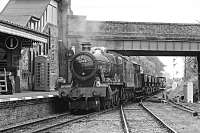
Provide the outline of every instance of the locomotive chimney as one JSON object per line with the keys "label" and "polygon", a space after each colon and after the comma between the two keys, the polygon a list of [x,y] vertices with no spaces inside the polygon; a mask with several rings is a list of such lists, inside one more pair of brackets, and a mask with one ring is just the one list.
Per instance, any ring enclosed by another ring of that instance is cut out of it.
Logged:
{"label": "locomotive chimney", "polygon": [[91,49],[91,43],[89,42],[84,42],[80,45],[82,45],[82,51],[90,51]]}

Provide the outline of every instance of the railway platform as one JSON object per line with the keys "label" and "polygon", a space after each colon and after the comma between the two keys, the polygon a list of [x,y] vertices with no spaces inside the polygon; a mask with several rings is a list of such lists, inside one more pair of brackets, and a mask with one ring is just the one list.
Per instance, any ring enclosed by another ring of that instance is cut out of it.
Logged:
{"label": "railway platform", "polygon": [[15,93],[11,95],[0,95],[0,103],[4,102],[13,101],[25,100],[36,99],[49,98],[58,96],[58,92],[56,91],[45,92],[43,91],[24,91],[20,93]]}
{"label": "railway platform", "polygon": [[20,123],[26,121],[45,117],[51,115],[59,113],[67,110],[66,107],[67,107],[66,103],[63,103],[61,99],[58,96],[58,92],[56,91],[51,91],[47,92],[41,91],[26,91],[19,93],[15,93],[11,95],[0,95],[0,117],[1,121],[0,122],[0,126],[6,126],[11,125],[16,123]]}

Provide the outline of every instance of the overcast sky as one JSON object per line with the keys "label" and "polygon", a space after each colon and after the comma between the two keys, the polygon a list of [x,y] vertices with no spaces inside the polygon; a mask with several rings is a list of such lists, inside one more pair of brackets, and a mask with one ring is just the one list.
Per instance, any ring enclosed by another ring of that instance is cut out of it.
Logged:
{"label": "overcast sky", "polygon": [[183,23],[197,23],[200,19],[200,0],[72,0],[72,9],[75,15],[85,15],[90,20],[105,20],[122,21],[126,21],[151,22],[162,22]]}
{"label": "overcast sky", "polygon": [[[200,20],[200,0],[71,0],[72,8],[73,11],[75,15],[85,15],[90,20],[103,20],[124,21],[130,21],[135,22],[133,21],[142,22],[163,22],[184,23],[198,23]],[[0,0],[0,11],[4,4],[9,0]]]}
{"label": "overcast sky", "polygon": [[[87,16],[88,21],[89,20],[112,21],[119,21],[140,22],[153,22],[176,23],[200,23],[200,0],[71,0],[71,5],[74,15],[82,15]],[[167,58],[161,57],[163,63],[167,65],[166,70],[173,77],[173,57]],[[176,77],[183,77],[183,58],[176,58]],[[0,7],[0,11],[4,6],[8,0],[1,0]]]}

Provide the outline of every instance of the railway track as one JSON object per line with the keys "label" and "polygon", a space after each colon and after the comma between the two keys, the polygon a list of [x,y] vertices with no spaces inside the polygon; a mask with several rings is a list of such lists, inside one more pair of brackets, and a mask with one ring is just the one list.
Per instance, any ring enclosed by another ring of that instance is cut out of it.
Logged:
{"label": "railway track", "polygon": [[124,133],[130,133],[130,128],[129,130],[128,124],[125,113],[124,114],[123,106],[121,106],[120,109],[120,113],[122,126],[124,131]]}
{"label": "railway track", "polygon": [[[100,122],[101,123],[107,123],[108,127],[111,128],[112,132],[119,133],[117,132],[122,133],[122,132],[126,133],[137,132],[164,133],[166,132],[175,133],[177,132],[173,129],[177,129],[170,125],[177,125],[175,124],[170,124],[174,122],[169,122],[169,120],[165,120],[166,117],[162,118],[163,115],[160,115],[165,112],[158,106],[150,109],[148,108],[153,107],[152,104],[146,104],[149,102],[143,102],[147,105],[145,105],[141,102],[138,106],[138,104],[127,104],[124,108],[122,105],[120,108],[120,114],[117,107],[115,108],[89,114],[85,115],[72,115],[69,113],[61,114],[41,119],[26,123],[13,126],[8,128],[0,129],[0,132],[11,133],[15,132],[16,133],[20,132],[27,133],[49,132],[59,131],[59,129],[64,127],[63,131],[65,131],[67,127],[68,128],[67,130],[72,127],[73,129],[73,125],[83,125],[84,122],[86,126],[83,126],[81,130],[90,130],[91,129],[86,129],[88,125],[91,128],[90,124],[91,125],[100,130],[101,126]],[[190,109],[189,107],[180,105],[176,103],[165,104],[161,103],[159,105],[163,106],[163,110],[165,105],[166,106],[170,106],[172,109],[174,106],[178,106],[176,108],[189,112],[194,114],[194,110]],[[158,112],[154,111],[156,107],[158,110]],[[75,132],[77,128],[75,126],[74,128]],[[105,126],[101,128],[104,130]],[[115,126],[113,129],[110,127]],[[98,120],[98,117],[102,117],[100,118]],[[96,122],[98,124],[93,124]],[[110,112],[114,112],[115,113],[110,113]],[[153,104],[157,105],[157,103]],[[167,112],[170,113],[172,112]]]}
{"label": "railway track", "polygon": [[121,126],[120,112],[119,108],[115,108],[117,109],[111,111],[99,114],[94,117],[92,117],[82,120],[75,122],[74,123],[67,126],[63,126],[58,128],[54,130],[51,130],[52,133],[62,133],[60,132],[67,133],[78,133],[82,132],[87,133],[123,133],[123,130]]}
{"label": "railway track", "polygon": [[[178,103],[174,101],[169,99],[170,100],[164,100],[163,104],[164,103],[167,103],[176,108],[192,114],[194,116],[198,116],[199,110],[198,112],[196,108],[196,110],[191,108],[192,107],[185,106],[184,104]],[[153,97],[155,98],[150,97],[150,101],[149,99],[146,100],[152,102],[156,102],[161,103],[162,101],[160,98],[161,93],[158,93],[160,94],[156,94],[158,95]],[[144,102],[146,98],[143,98],[145,99],[142,99]]]}
{"label": "railway track", "polygon": [[84,115],[73,115],[69,113],[66,113],[53,116],[37,120],[30,122],[28,122],[21,124],[9,127],[2,129],[0,129],[0,132],[5,133],[14,133],[12,132],[19,133],[33,133],[46,132],[50,132],[50,130],[54,130],[55,128],[59,128],[61,126],[70,124],[76,122],[86,119],[108,112],[115,110],[117,108],[111,108],[113,109],[109,109],[99,112],[91,113]]}
{"label": "railway track", "polygon": [[168,125],[160,118],[146,107],[141,103],[139,104],[153,117],[158,121],[161,125],[162,126],[167,129],[170,133],[177,133],[175,130]]}
{"label": "railway track", "polygon": [[0,129],[0,132],[11,133],[16,132],[14,133],[21,132],[25,132],[32,129],[37,128],[40,126],[41,126],[51,121],[55,121],[57,118],[57,120],[59,119],[63,119],[67,117],[70,117],[70,113],[62,113],[64,114],[60,114],[47,117],[43,118],[30,121],[24,122],[20,124],[13,125],[5,128]]}
{"label": "railway track", "polygon": [[48,130],[48,133],[52,132],[49,130],[54,130],[56,128],[60,128],[58,127],[63,126],[71,124],[75,122],[78,122],[83,120],[88,119],[92,117],[94,117],[98,115],[110,112],[116,109],[117,108],[111,108],[113,109],[109,109],[98,112],[86,114],[87,115],[77,116],[76,117],[76,118],[69,119],[67,120],[65,119],[64,121],[60,121],[54,124],[48,125],[39,129],[32,131],[32,133],[47,132]]}
{"label": "railway track", "polygon": [[198,128],[200,123],[200,120],[196,117],[191,116],[191,113],[190,108],[186,109],[181,109],[183,108],[178,107],[179,105],[176,107],[173,105],[169,103],[164,103],[166,104],[160,103],[145,102],[143,103],[147,108],[148,106],[149,110],[155,114],[160,118],[167,124],[171,127],[176,131],[180,133],[187,133],[200,132],[200,129]]}
{"label": "railway track", "polygon": [[124,131],[124,133],[138,132],[138,133],[142,132],[155,133],[165,133],[163,132],[177,133],[175,130],[170,127],[165,123],[157,116],[153,113],[146,107],[141,103],[139,105],[135,104],[127,107],[121,107],[121,113],[122,123]]}
{"label": "railway track", "polygon": [[171,100],[167,102],[172,105],[174,107],[187,112],[192,114],[194,116],[198,116],[199,115],[198,112],[191,108],[179,103],[175,102]]}

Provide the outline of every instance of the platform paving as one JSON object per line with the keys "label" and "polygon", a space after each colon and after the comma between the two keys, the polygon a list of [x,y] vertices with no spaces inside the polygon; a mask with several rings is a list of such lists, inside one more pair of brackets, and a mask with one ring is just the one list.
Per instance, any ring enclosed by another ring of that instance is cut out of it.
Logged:
{"label": "platform paving", "polygon": [[36,91],[38,92],[34,91],[26,91],[19,93],[15,93],[11,95],[0,95],[0,102],[14,101],[23,100],[37,99],[41,98],[54,97],[58,96],[58,92],[56,91],[45,92],[43,91]]}

